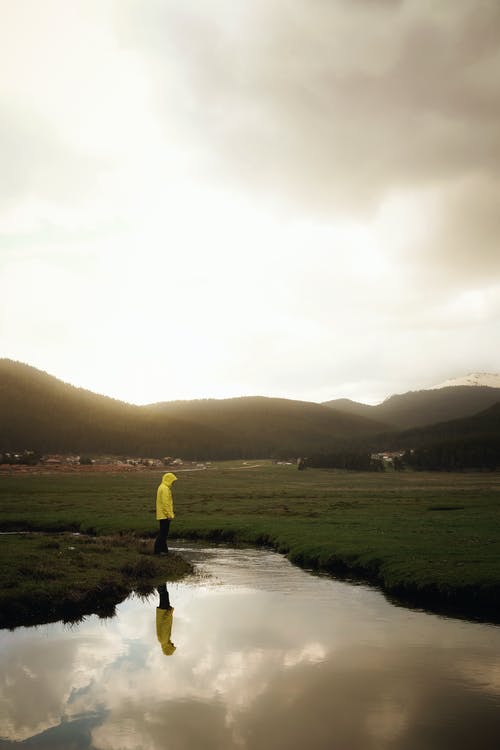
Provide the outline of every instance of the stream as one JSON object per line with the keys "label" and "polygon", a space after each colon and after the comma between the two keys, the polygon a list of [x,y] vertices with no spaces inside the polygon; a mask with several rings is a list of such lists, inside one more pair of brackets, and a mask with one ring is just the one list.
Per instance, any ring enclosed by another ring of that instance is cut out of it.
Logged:
{"label": "stream", "polygon": [[392,605],[378,590],[311,574],[290,564],[284,557],[272,551],[179,542],[171,545],[195,563],[198,574],[145,599],[133,595],[117,607],[116,617],[104,620],[92,615],[77,625],[54,624],[0,632],[0,747],[60,750],[219,750],[236,747],[245,750],[496,750],[500,747],[500,627],[442,617]]}

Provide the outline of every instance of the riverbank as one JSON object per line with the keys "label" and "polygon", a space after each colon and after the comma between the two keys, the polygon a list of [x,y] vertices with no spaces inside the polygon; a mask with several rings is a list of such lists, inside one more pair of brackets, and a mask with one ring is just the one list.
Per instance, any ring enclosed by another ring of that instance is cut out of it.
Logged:
{"label": "riverbank", "polygon": [[23,625],[36,625],[60,620],[74,622],[89,614],[97,614],[102,617],[112,616],[118,603],[134,592],[143,595],[150,594],[159,583],[180,579],[193,571],[192,566],[179,555],[171,554],[167,557],[156,558],[151,555],[151,543],[129,536],[88,537],[73,533],[45,534],[13,534],[0,536],[0,628],[11,628]]}
{"label": "riverbank", "polygon": [[[184,527],[182,538],[234,545],[250,545],[272,549],[285,555],[293,563],[312,572],[331,575],[340,580],[370,584],[380,589],[392,603],[447,616],[500,624],[500,583],[495,562],[472,560],[469,569],[462,556],[455,554],[455,560],[447,558],[450,549],[443,548],[441,560],[432,554],[418,559],[414,545],[407,559],[400,550],[385,551],[370,549],[354,549],[338,536],[332,540],[327,531],[318,524],[301,524],[301,528],[281,522],[279,530],[270,522],[264,526],[249,521],[246,526],[229,523],[194,527],[188,530]],[[455,564],[456,570],[449,569]]]}
{"label": "riverbank", "polygon": [[[471,618],[500,621],[500,473],[455,474],[388,472],[379,474],[318,470],[297,471],[295,467],[267,462],[214,464],[205,471],[180,474],[174,491],[176,518],[171,529],[171,536],[269,546],[287,555],[291,561],[303,567],[371,582],[402,603]],[[74,530],[101,536],[125,531],[140,537],[155,535],[154,496],[162,472],[151,472],[146,475],[20,476],[0,477],[1,530]]]}

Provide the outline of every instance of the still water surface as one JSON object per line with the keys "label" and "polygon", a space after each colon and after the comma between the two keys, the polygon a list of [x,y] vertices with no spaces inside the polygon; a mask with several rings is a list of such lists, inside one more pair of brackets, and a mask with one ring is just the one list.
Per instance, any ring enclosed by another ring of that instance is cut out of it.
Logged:
{"label": "still water surface", "polygon": [[284,558],[269,551],[189,546],[182,552],[196,562],[203,576],[167,587],[173,609],[169,647],[164,649],[157,638],[158,594],[142,601],[134,596],[120,605],[116,617],[105,621],[92,616],[76,627],[57,624],[5,632],[0,635],[0,748],[41,748],[55,750],[185,750],[239,748],[246,750],[472,750],[498,750],[500,743],[500,627],[448,619],[395,607],[374,589],[313,576],[289,564]]}

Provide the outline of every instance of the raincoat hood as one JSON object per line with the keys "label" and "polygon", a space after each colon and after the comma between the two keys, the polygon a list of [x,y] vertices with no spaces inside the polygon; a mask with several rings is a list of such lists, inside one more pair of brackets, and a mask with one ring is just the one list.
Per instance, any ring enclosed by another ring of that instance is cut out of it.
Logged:
{"label": "raincoat hood", "polygon": [[177,477],[172,473],[166,473],[165,475],[164,473],[162,480],[162,484],[166,485],[167,487],[171,487],[173,483],[177,480]]}

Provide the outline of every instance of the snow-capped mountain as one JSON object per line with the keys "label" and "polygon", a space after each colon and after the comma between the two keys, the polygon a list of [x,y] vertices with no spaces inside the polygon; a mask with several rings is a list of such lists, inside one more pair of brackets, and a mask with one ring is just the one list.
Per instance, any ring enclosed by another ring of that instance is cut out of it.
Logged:
{"label": "snow-capped mountain", "polygon": [[500,388],[500,374],[496,373],[481,373],[471,373],[463,377],[448,380],[431,387],[431,390],[456,386],[485,386],[495,388]]}

